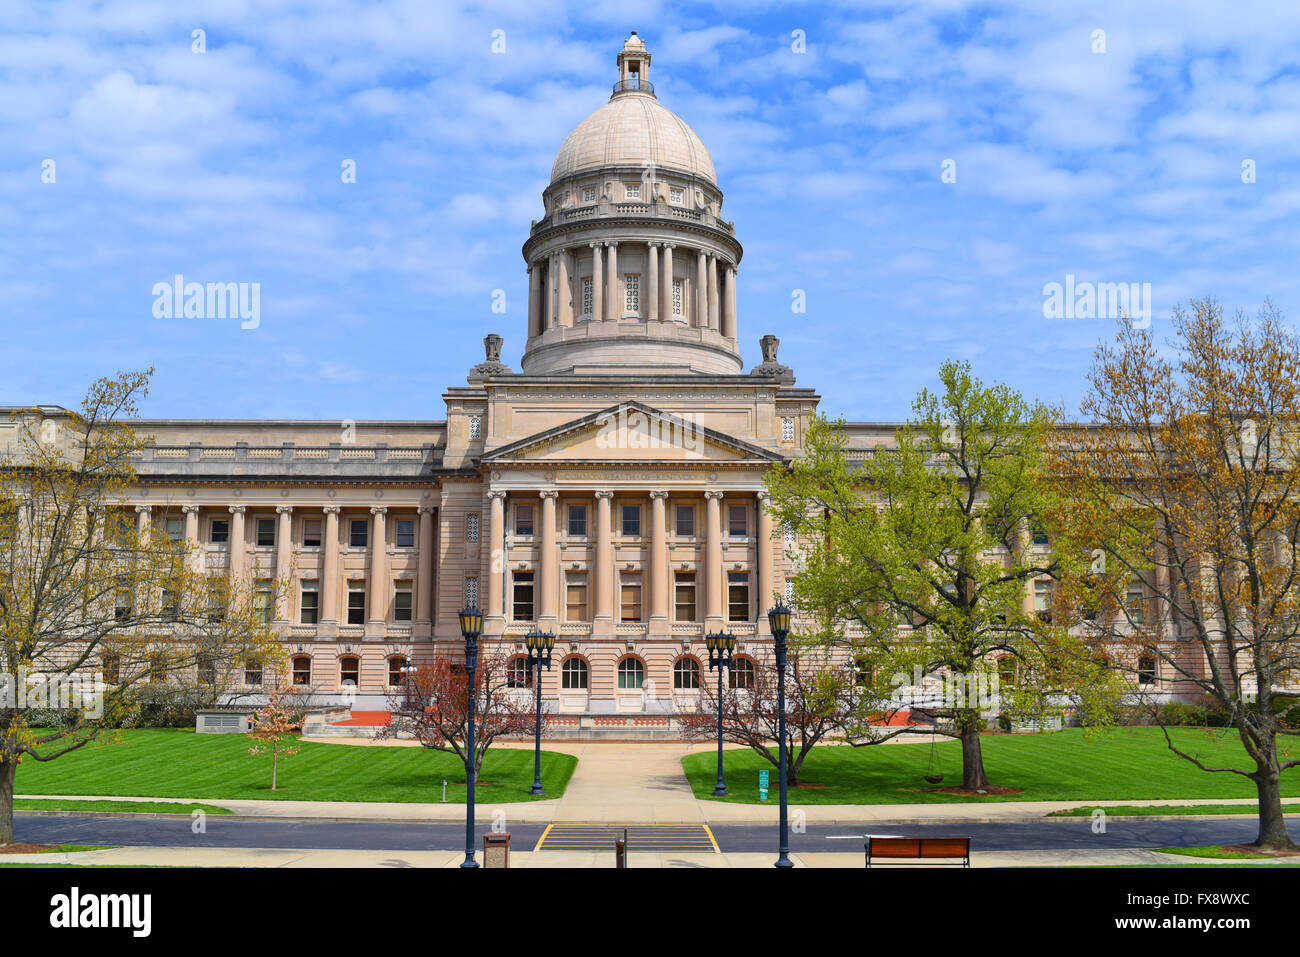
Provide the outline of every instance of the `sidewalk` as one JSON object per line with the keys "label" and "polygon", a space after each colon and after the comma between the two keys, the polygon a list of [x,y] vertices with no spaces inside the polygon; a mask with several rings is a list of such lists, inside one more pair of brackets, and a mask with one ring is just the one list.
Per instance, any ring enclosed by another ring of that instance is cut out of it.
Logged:
{"label": "sidewalk", "polygon": [[[624,743],[567,741],[549,743],[546,749],[576,755],[580,761],[565,793],[560,799],[495,804],[479,800],[475,818],[481,822],[538,823],[776,824],[778,811],[775,785],[766,804],[732,804],[695,798],[679,762],[686,753],[712,749],[713,745],[683,742]],[[1003,822],[1041,820],[1050,812],[1080,806],[1241,804],[1244,815],[1254,815],[1255,799],[1193,799],[862,805],[799,805],[794,795],[791,814],[801,814],[806,825],[881,822]],[[240,817],[271,818],[303,818],[345,821],[464,821],[464,804],[448,803],[329,802],[192,798],[145,798],[68,795],[18,795],[32,799],[192,802],[224,807]],[[512,742],[503,746],[526,748],[530,745]],[[356,743],[379,746],[359,738]]]}

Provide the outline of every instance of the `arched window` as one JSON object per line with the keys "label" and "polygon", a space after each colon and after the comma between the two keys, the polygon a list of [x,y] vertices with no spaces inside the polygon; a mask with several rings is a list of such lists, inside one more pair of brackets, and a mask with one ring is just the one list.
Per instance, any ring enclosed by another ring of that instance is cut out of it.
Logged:
{"label": "arched window", "polygon": [[729,687],[736,689],[753,689],[755,682],[755,665],[752,659],[745,657],[736,657],[729,673]]}
{"label": "arched window", "polygon": [[701,678],[701,670],[699,662],[693,658],[682,657],[674,665],[674,689],[683,690],[693,690],[700,688]]}
{"label": "arched window", "polygon": [[516,656],[508,662],[506,670],[506,683],[508,688],[531,688],[533,684],[533,671],[528,666],[528,659],[524,656]]}
{"label": "arched window", "polygon": [[561,686],[563,690],[586,690],[588,686],[588,665],[581,657],[571,657],[564,661],[561,668]]}
{"label": "arched window", "polygon": [[392,687],[398,687],[404,685],[408,666],[408,659],[403,656],[394,656],[388,659],[388,684]]}
{"label": "arched window", "polygon": [[623,690],[633,690],[640,689],[644,686],[645,672],[644,663],[638,658],[629,656],[618,663],[618,689]]}
{"label": "arched window", "polygon": [[311,657],[305,656],[295,656],[292,660],[292,680],[294,685],[309,685],[311,682]]}
{"label": "arched window", "polygon": [[359,686],[359,659],[355,656],[345,656],[340,659],[340,684],[344,687],[355,687]]}

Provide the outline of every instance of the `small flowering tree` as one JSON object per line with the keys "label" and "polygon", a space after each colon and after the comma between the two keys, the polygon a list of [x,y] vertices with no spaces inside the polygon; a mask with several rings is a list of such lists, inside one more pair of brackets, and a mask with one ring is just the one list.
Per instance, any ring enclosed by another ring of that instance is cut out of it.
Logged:
{"label": "small flowering tree", "polygon": [[258,743],[249,749],[250,755],[259,755],[269,751],[272,756],[272,791],[278,790],[278,761],[281,756],[288,757],[299,752],[299,746],[282,744],[284,740],[296,741],[295,733],[301,728],[301,714],[291,701],[283,700],[292,695],[292,689],[277,688],[269,693],[267,703],[253,717],[253,729],[246,736]]}

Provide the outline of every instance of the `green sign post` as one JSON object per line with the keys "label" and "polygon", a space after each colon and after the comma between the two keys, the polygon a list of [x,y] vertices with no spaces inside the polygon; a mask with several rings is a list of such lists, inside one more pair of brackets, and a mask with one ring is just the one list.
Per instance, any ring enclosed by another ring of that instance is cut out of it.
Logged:
{"label": "green sign post", "polygon": [[769,771],[765,769],[759,771],[759,796],[761,801],[765,801],[767,797],[769,782]]}

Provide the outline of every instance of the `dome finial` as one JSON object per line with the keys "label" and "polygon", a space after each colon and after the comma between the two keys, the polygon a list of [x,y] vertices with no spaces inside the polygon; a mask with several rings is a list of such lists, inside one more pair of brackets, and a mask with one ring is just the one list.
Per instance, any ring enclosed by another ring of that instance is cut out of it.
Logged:
{"label": "dome finial", "polygon": [[654,89],[649,80],[649,68],[651,59],[644,42],[633,30],[617,57],[619,69],[619,82],[615,85],[614,93],[634,92],[654,94]]}

